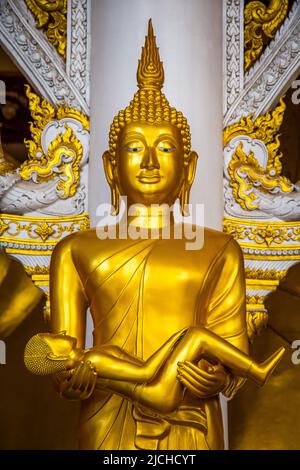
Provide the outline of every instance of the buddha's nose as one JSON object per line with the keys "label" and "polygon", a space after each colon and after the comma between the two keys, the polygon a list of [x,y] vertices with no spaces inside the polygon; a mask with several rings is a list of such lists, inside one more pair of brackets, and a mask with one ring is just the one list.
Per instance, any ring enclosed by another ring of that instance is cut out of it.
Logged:
{"label": "buddha's nose", "polygon": [[147,146],[145,149],[142,161],[140,167],[143,169],[148,169],[150,170],[155,169],[159,169],[160,167],[155,148]]}

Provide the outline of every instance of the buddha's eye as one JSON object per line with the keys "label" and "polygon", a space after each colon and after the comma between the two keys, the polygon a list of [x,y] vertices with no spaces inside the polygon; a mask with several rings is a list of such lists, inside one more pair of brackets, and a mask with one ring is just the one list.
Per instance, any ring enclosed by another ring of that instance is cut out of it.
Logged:
{"label": "buddha's eye", "polygon": [[126,149],[130,152],[139,152],[144,148],[140,147],[129,147]]}
{"label": "buddha's eye", "polygon": [[128,152],[135,153],[139,152],[143,150],[143,147],[142,147],[138,145],[132,144],[128,144],[130,145],[126,146],[126,149]]}
{"label": "buddha's eye", "polygon": [[158,149],[160,152],[167,153],[175,152],[176,149],[171,147],[158,147]]}
{"label": "buddha's eye", "polygon": [[166,142],[167,143],[163,143],[159,144],[158,149],[160,152],[167,153],[171,153],[177,150],[176,149],[176,148],[171,145],[170,143]]}

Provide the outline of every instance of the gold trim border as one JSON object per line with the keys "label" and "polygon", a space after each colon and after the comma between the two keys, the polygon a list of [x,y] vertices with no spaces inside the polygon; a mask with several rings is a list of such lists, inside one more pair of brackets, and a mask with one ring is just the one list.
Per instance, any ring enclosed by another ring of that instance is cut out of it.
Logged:
{"label": "gold trim border", "polygon": [[73,222],[85,218],[89,218],[89,217],[88,213],[79,214],[79,215],[54,217],[52,216],[31,216],[11,214],[4,213],[0,213],[0,219],[8,219],[25,222],[46,222],[50,223]]}
{"label": "gold trim border", "polygon": [[275,221],[274,222],[269,220],[261,221],[257,221],[229,216],[226,216],[223,223],[230,222],[235,223],[236,225],[240,224],[250,226],[264,226],[268,225],[284,227],[300,227],[300,221],[295,222]]}

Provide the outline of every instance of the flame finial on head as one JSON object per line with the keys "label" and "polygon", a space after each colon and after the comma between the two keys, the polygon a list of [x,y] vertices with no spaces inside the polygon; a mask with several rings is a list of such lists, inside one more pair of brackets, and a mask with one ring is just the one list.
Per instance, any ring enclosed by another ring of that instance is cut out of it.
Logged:
{"label": "flame finial on head", "polygon": [[148,24],[148,33],[145,39],[145,44],[142,48],[142,54],[138,64],[137,75],[138,88],[143,89],[152,89],[159,90],[163,87],[164,79],[164,73],[163,64],[160,60],[159,49],[156,44],[156,39],[153,30],[152,21],[150,17]]}

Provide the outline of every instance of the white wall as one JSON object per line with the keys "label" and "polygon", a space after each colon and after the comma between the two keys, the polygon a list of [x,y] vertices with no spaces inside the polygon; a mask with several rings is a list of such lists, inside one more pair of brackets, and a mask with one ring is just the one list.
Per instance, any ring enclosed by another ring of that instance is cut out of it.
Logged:
{"label": "white wall", "polygon": [[222,175],[223,167],[222,144],[222,0],[92,0],[91,115],[91,150],[89,172],[89,206],[92,223],[95,223],[95,211],[98,203],[110,201],[110,194],[102,168],[102,153],[108,146],[108,131],[113,118],[119,110],[128,105],[136,89],[136,70],[147,29],[148,18],[152,17],[154,29],[164,66],[165,74],[164,92],[171,104],[184,113],[191,127],[193,149],[199,153],[198,168],[191,196],[191,202],[205,203],[205,225],[214,228],[221,229],[223,214],[223,192]]}

